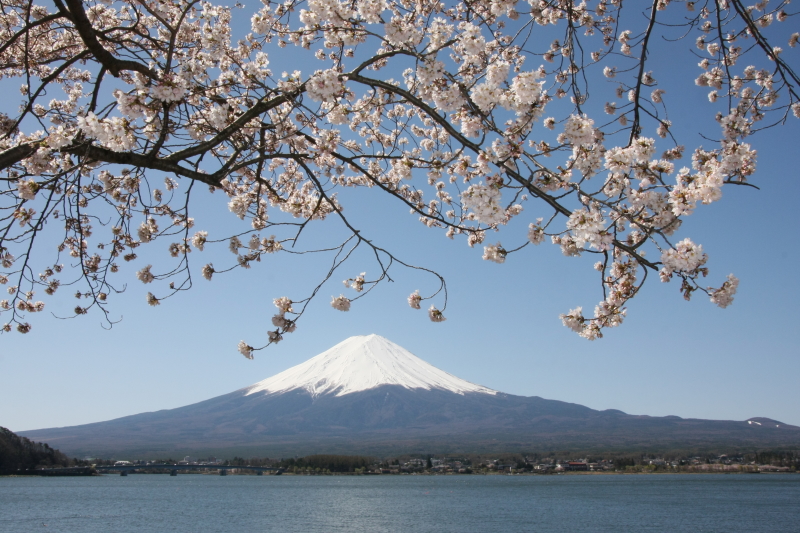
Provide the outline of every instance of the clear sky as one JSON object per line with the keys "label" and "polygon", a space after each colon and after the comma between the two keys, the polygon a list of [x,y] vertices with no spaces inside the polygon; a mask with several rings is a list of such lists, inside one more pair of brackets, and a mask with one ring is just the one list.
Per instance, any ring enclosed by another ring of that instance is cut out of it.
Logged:
{"label": "clear sky", "polygon": [[[111,313],[123,319],[107,331],[97,315],[61,321],[46,313],[37,316],[31,334],[5,334],[0,337],[0,425],[15,431],[89,423],[147,411],[178,407],[233,391],[296,365],[350,336],[375,333],[386,337],[436,366],[469,381],[512,394],[542,397],[638,414],[741,420],[760,415],[800,426],[800,361],[797,338],[800,298],[797,202],[800,195],[799,121],[791,119],[787,126],[766,131],[750,140],[758,151],[758,170],[752,181],[762,189],[725,186],[723,200],[686,218],[680,234],[702,244],[709,255],[710,285],[719,285],[730,271],[742,280],[733,306],[720,310],[703,296],[686,303],[678,291],[679,283],[662,284],[652,275],[642,294],[630,302],[627,322],[598,341],[587,342],[562,326],[557,316],[580,304],[590,310],[601,298],[596,277],[590,272],[594,257],[566,258],[551,244],[527,248],[500,265],[481,260],[482,248],[470,249],[462,240],[448,241],[440,231],[427,230],[404,208],[372,191],[352,191],[342,197],[349,215],[366,236],[391,249],[400,259],[436,270],[447,278],[450,294],[445,323],[431,324],[425,312],[410,309],[405,299],[414,289],[431,290],[432,280],[407,271],[397,271],[396,282],[379,287],[345,314],[329,307],[330,296],[346,292],[340,281],[374,266],[356,261],[324,287],[292,335],[248,361],[235,350],[239,339],[262,345],[274,313],[273,297],[304,295],[316,282],[325,263],[309,257],[270,256],[249,271],[237,271],[208,283],[197,275],[201,265],[220,257],[193,252],[195,288],[152,309],[143,297],[152,287],[139,284],[128,269],[128,290],[116,298]],[[221,228],[235,227],[237,220],[225,207],[226,200],[219,194],[203,198],[197,227],[221,236]],[[487,241],[521,242],[528,222],[544,214],[534,208]],[[694,99],[702,106],[707,90],[695,87],[685,78],[666,97]],[[682,140],[689,146],[701,138],[690,111],[672,118],[690,136]],[[328,237],[329,223],[311,226],[308,243]]]}

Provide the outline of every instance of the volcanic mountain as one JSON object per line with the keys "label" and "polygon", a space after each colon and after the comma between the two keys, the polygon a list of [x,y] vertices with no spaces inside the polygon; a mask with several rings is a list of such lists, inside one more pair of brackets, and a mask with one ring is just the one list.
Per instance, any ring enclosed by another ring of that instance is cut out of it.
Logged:
{"label": "volcanic mountain", "polygon": [[722,421],[629,415],[617,410],[600,411],[565,402],[506,394],[462,380],[427,363],[391,341],[376,335],[351,337],[303,363],[246,388],[185,407],[135,415],[99,423],[22,432],[28,438],[49,443],[67,453],[103,456],[118,454],[171,454],[208,452],[250,454],[364,453],[517,451],[538,449],[583,450],[638,449],[656,451],[670,448],[725,449],[800,445],[800,428],[764,418],[741,421]]}

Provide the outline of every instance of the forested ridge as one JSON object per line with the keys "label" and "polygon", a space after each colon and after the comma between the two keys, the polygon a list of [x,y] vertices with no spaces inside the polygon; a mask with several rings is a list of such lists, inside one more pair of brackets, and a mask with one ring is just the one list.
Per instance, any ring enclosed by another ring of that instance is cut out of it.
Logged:
{"label": "forested ridge", "polygon": [[34,469],[38,467],[70,466],[71,461],[66,455],[44,443],[35,442],[17,435],[4,427],[0,427],[0,475],[17,473],[19,471]]}

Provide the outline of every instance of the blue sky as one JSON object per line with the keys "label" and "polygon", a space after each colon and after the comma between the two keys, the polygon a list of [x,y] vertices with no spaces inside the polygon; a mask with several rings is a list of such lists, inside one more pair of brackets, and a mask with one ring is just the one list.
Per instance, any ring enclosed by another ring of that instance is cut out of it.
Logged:
{"label": "blue sky", "polygon": [[[31,335],[12,334],[0,336],[0,425],[16,431],[93,422],[143,412],[182,406],[241,388],[302,362],[350,336],[377,332],[436,366],[462,378],[512,394],[541,397],[640,414],[740,420],[761,415],[800,426],[800,389],[795,381],[800,369],[796,336],[800,287],[796,274],[798,262],[796,198],[800,197],[797,149],[800,121],[792,119],[787,126],[766,131],[750,139],[758,153],[758,170],[753,180],[761,189],[725,186],[723,200],[686,218],[679,234],[702,244],[709,255],[710,285],[719,285],[730,271],[742,280],[734,304],[723,311],[700,296],[686,303],[678,292],[678,283],[662,284],[652,275],[643,293],[630,303],[626,323],[596,342],[585,341],[562,326],[557,316],[580,304],[590,310],[601,298],[597,278],[591,270],[595,257],[566,258],[552,244],[526,248],[499,265],[481,260],[482,248],[471,249],[462,241],[448,241],[440,231],[426,229],[404,208],[372,191],[351,191],[342,198],[348,214],[365,235],[392,250],[400,259],[436,270],[446,277],[450,293],[445,323],[431,324],[424,311],[411,310],[404,299],[415,289],[432,290],[433,280],[413,272],[398,270],[394,282],[379,287],[344,314],[329,307],[330,296],[346,292],[340,280],[375,267],[357,259],[331,280],[303,317],[296,332],[248,361],[236,352],[236,343],[243,339],[256,346],[264,342],[274,309],[273,297],[303,295],[315,284],[325,263],[314,257],[271,256],[248,271],[237,271],[208,283],[197,275],[204,262],[229,260],[234,256],[193,252],[195,289],[151,309],[143,297],[152,287],[139,284],[128,269],[128,291],[115,298],[111,313],[123,319],[108,331],[97,314],[74,320],[59,320],[46,313],[36,317]],[[694,102],[671,118],[681,128],[686,146],[699,142],[699,132],[717,134],[713,122],[695,123],[694,110],[706,103],[706,90],[694,87],[673,58],[662,58],[655,68],[666,72],[667,97]],[[197,229],[208,229],[212,238],[239,222],[226,209],[226,199],[219,194],[201,198]],[[487,241],[521,242],[528,222],[545,214],[530,203],[524,215]],[[331,224],[313,224],[307,237],[309,244],[330,237]],[[165,242],[142,254],[138,268],[148,263],[148,253],[165,254]],[[67,298],[63,308],[76,305]]]}

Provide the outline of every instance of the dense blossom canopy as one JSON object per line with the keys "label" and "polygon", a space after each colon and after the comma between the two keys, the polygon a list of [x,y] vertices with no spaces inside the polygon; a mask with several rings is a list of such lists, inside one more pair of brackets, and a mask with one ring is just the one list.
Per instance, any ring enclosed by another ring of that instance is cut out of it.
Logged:
{"label": "dense blossom canopy", "polygon": [[[787,0],[747,5],[738,0],[636,2],[623,13],[622,1],[518,0],[292,0],[231,7],[193,0],[54,0],[53,4],[21,0],[0,0],[0,80],[5,94],[22,95],[0,114],[0,281],[5,291],[0,306],[4,331],[30,331],[30,315],[46,309],[40,295],[70,292],[78,300],[73,314],[107,313],[113,295],[123,287],[124,263],[137,263],[137,247],[163,242],[172,259],[166,266],[135,265],[136,279],[153,287],[146,300],[152,306],[190,286],[194,272],[214,282],[223,271],[249,267],[271,253],[330,253],[333,264],[306,297],[277,296],[267,345],[294,331],[307,304],[360,246],[373,250],[374,270],[345,280],[348,295],[332,296],[331,307],[343,312],[387,277],[393,264],[415,268],[362,235],[346,216],[345,189],[372,188],[371,194],[389,195],[427,226],[484,249],[483,259],[501,264],[522,247],[552,242],[567,256],[596,254],[603,297],[590,314],[578,307],[560,316],[565,325],[589,340],[624,322],[627,302],[637,294],[651,271],[663,282],[677,281],[686,300],[699,290],[721,308],[731,304],[739,282],[733,275],[705,287],[707,256],[701,245],[678,233],[683,219],[701,205],[719,201],[725,185],[749,185],[758,158],[748,138],[759,130],[800,116],[799,78],[791,66],[799,36],[788,28],[797,19]],[[719,123],[705,147],[682,145],[666,112],[682,106],[657,80],[677,68],[695,80],[685,91],[708,91],[708,108],[696,111]],[[226,236],[214,227],[195,227],[191,199],[205,189],[227,195],[229,212],[250,224],[243,232]],[[340,222],[350,236],[321,250],[301,250],[296,240],[307,225]],[[407,301],[414,310],[430,298],[429,320],[445,321],[446,289],[440,275],[422,268],[439,279],[439,290],[431,294],[411,293]],[[694,53],[692,62],[677,66],[653,57],[656,37],[660,46]],[[486,235],[520,217],[530,222],[527,236],[501,231],[503,242],[489,243]],[[197,255],[217,243],[235,256],[225,267],[198,260]],[[272,72],[269,61],[290,53],[302,59],[294,72]],[[250,358],[255,348],[242,341],[238,350]]]}

